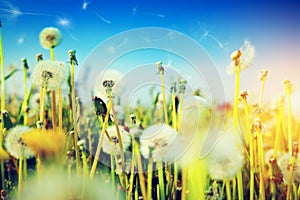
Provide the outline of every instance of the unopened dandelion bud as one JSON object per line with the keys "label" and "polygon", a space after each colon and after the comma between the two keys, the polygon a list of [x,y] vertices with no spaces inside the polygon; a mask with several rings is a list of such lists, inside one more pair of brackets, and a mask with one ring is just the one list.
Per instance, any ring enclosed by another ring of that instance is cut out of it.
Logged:
{"label": "unopened dandelion bud", "polygon": [[28,62],[27,64],[27,59],[26,58],[22,58],[21,60],[23,64],[24,69],[29,69]]}
{"label": "unopened dandelion bud", "polygon": [[179,93],[181,94],[185,93],[187,81],[183,79],[180,79],[179,82]]}
{"label": "unopened dandelion bud", "polygon": [[43,59],[43,55],[41,53],[37,53],[39,54],[36,54],[36,58],[37,62],[44,60]]}
{"label": "unopened dandelion bud", "polygon": [[76,64],[74,65],[78,65],[78,62],[76,56],[76,50],[69,50],[68,53],[70,58],[70,62]]}
{"label": "unopened dandelion bud", "polygon": [[165,69],[164,68],[162,65],[162,61],[158,61],[156,64],[158,68],[158,73],[160,73],[164,74]]}
{"label": "unopened dandelion bud", "polygon": [[134,114],[130,114],[130,117],[133,124],[136,124],[136,115]]}
{"label": "unopened dandelion bud", "polygon": [[269,71],[265,69],[264,68],[261,72],[261,75],[260,80],[265,80],[268,75],[268,73]]}
{"label": "unopened dandelion bud", "polygon": [[171,93],[176,93],[177,89],[176,88],[176,82],[173,82],[171,85],[170,89]]}
{"label": "unopened dandelion bud", "polygon": [[44,123],[41,121],[37,121],[36,123],[36,127],[39,129],[41,129],[42,128]]}

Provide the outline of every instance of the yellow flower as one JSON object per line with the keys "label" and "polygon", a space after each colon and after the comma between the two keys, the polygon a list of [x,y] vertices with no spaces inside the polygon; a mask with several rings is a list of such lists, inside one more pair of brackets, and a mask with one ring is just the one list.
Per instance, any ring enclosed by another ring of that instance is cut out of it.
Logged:
{"label": "yellow flower", "polygon": [[8,160],[9,159],[9,155],[4,149],[0,147],[0,160]]}
{"label": "yellow flower", "polygon": [[32,129],[32,130],[22,135],[22,141],[33,151],[36,156],[38,156],[43,159],[54,158],[59,158],[59,157],[64,155],[63,152],[65,145],[66,135],[62,132],[53,132],[53,130]]}

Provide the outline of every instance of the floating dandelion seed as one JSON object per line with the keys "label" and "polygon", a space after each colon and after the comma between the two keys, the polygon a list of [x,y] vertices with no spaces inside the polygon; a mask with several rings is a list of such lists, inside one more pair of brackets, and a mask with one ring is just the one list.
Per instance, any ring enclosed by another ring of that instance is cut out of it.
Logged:
{"label": "floating dandelion seed", "polygon": [[[239,148],[237,148],[234,144],[235,139],[234,135],[229,135],[230,133],[226,135],[224,134],[220,139],[214,148],[208,156],[207,158],[208,172],[210,176],[212,179],[221,180],[230,179],[235,178],[235,177],[237,173],[243,166],[243,160],[244,158],[242,153]],[[233,134],[233,130],[229,130],[232,132]]]}
{"label": "floating dandelion seed", "polygon": [[68,67],[67,67],[66,63],[65,63],[61,61],[55,61],[43,60],[39,62],[38,62],[35,67],[31,75],[33,83],[42,87],[46,87],[49,90],[54,90],[65,81],[67,80],[69,73]]}
{"label": "floating dandelion seed", "polygon": [[29,127],[25,126],[21,126],[19,125],[9,130],[6,137],[5,136],[5,141],[4,143],[5,147],[8,152],[9,153],[17,159],[22,158],[26,159],[34,156],[33,152],[30,150],[22,140],[22,138],[21,138],[23,134],[31,130]]}
{"label": "floating dandelion seed", "polygon": [[158,125],[153,125],[145,129],[142,134],[140,138],[141,148],[141,154],[147,159],[149,159],[150,155],[152,157],[154,162],[164,161],[166,162],[170,162],[172,161],[179,155],[180,151],[180,147],[177,140],[178,134],[176,130],[165,124],[156,124]]}
{"label": "floating dandelion seed", "polygon": [[[115,154],[119,155],[121,152],[120,153],[119,141],[117,135],[116,127],[115,126],[111,126],[107,128],[107,131],[111,139],[111,141],[110,142],[106,136],[105,139],[104,139],[102,148],[103,152],[107,153],[108,154]],[[129,147],[131,143],[131,141],[130,134],[126,131],[124,126],[119,126],[120,133],[123,147],[123,151],[127,150]]]}
{"label": "floating dandelion seed", "polygon": [[87,9],[87,6],[91,3],[84,1],[82,5],[82,9],[85,10]]}
{"label": "floating dandelion seed", "polygon": [[62,37],[61,33],[60,32],[57,28],[51,27],[46,27],[48,28],[44,28],[40,33],[39,37],[41,46],[46,49],[48,49],[53,48],[57,46],[61,43]]}
{"label": "floating dandelion seed", "polygon": [[232,74],[236,72],[236,70],[241,71],[249,67],[252,63],[254,59],[255,55],[255,50],[251,43],[249,41],[245,40],[243,45],[239,50],[235,51],[231,54],[232,63],[227,67],[227,72],[230,74]]}
{"label": "floating dandelion seed", "polygon": [[69,20],[65,18],[59,18],[57,23],[61,26],[66,27],[70,26],[70,22],[71,24],[70,20]]}
{"label": "floating dandelion seed", "polygon": [[111,22],[111,21],[105,18],[96,11],[92,9],[89,7],[87,6],[91,3],[84,1],[82,5],[82,9],[85,10],[89,10],[93,12],[99,19],[105,23],[110,24]]}

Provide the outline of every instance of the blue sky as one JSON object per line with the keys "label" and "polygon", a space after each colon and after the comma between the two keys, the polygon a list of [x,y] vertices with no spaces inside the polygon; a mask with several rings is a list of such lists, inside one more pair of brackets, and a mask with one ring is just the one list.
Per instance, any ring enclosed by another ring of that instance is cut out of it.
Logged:
{"label": "blue sky", "polygon": [[[0,16],[3,25],[2,30],[5,63],[7,67],[11,64],[21,67],[20,59],[26,56],[32,68],[35,63],[35,55],[40,52],[44,54],[44,58],[49,58],[49,52],[39,45],[39,33],[44,27],[53,26],[61,30],[63,37],[63,43],[55,49],[57,60],[68,60],[67,51],[71,49],[76,49],[79,63],[84,63],[94,49],[101,43],[114,35],[131,29],[145,27],[158,27],[176,30],[186,35],[201,45],[216,65],[222,78],[228,100],[232,99],[233,77],[226,74],[226,67],[230,61],[230,53],[240,47],[245,39],[249,40],[254,46],[256,50],[256,58],[252,67],[242,74],[242,89],[253,91],[253,97],[259,92],[259,81],[258,76],[261,69],[266,68],[270,70],[270,76],[266,86],[266,97],[272,97],[283,91],[282,80],[288,78],[297,85],[300,85],[298,78],[300,70],[300,12],[300,3],[293,1],[276,0],[272,1],[251,1],[237,0],[225,1],[203,0],[172,1],[168,0],[161,1],[156,0],[146,1],[131,0],[127,1],[67,0],[54,0],[48,1],[28,0],[24,1],[18,0],[0,1]],[[165,63],[169,63],[166,57],[161,57]]]}

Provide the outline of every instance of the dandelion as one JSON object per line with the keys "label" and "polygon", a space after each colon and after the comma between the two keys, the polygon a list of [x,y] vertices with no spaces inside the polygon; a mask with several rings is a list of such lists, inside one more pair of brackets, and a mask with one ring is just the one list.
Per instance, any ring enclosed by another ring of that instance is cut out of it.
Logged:
{"label": "dandelion", "polygon": [[126,87],[126,82],[123,78],[123,76],[119,71],[110,69],[110,70],[103,71],[100,75],[98,81],[97,81],[98,83],[95,89],[95,95],[102,98],[106,98],[107,97],[105,88],[103,86],[103,82],[107,80],[111,80],[115,83],[113,89],[112,87],[112,92],[115,96],[119,96],[125,91]]}
{"label": "dandelion", "polygon": [[18,159],[20,158],[27,159],[33,157],[34,155],[31,149],[23,142],[22,137],[23,134],[31,130],[29,127],[19,125],[9,130],[6,137],[5,138],[5,147],[9,154],[10,154],[16,158]]}
{"label": "dandelion", "polygon": [[39,37],[41,46],[46,49],[49,49],[53,48],[57,46],[61,43],[62,37],[62,36],[60,32],[57,28],[51,27],[46,27],[48,28],[44,28],[40,33]]}
{"label": "dandelion", "polygon": [[45,60],[38,62],[34,69],[32,73],[32,82],[37,85],[39,85],[48,89],[49,91],[54,90],[59,86],[65,81],[67,80],[68,76],[68,69],[66,63],[65,63],[61,61],[54,61]]}
{"label": "dandelion", "polygon": [[249,41],[245,40],[243,45],[239,50],[235,51],[231,54],[231,58],[232,62],[227,68],[227,72],[230,74],[231,74],[242,71],[243,70],[249,67],[253,62],[255,55],[255,50],[251,43]]}
{"label": "dandelion", "polygon": [[[284,181],[287,182],[288,182],[289,178],[289,172],[291,165],[291,161],[292,157],[289,153],[285,153],[287,154],[281,155],[283,156],[278,159],[278,164],[280,168],[283,175]],[[294,183],[300,183],[300,171],[299,166],[300,168],[300,162],[299,158],[297,158],[294,163],[293,169],[293,173],[292,180]]]}
{"label": "dandelion", "polygon": [[[111,126],[107,128],[107,131],[111,139],[111,141],[110,142],[106,136],[105,139],[104,139],[102,148],[103,152],[107,153],[108,154],[115,154],[119,155],[120,153],[119,143],[117,135],[116,128],[113,126]],[[131,143],[131,139],[129,134],[125,129],[125,127],[121,126],[119,126],[120,133],[122,141],[123,149],[124,152],[129,147]]]}
{"label": "dandelion", "polygon": [[235,178],[237,174],[241,169],[244,165],[243,160],[244,159],[243,154],[240,150],[235,144],[234,146],[234,139],[233,135],[223,135],[207,158],[208,172],[210,176],[212,179],[221,180],[230,179]]}
{"label": "dandelion", "polygon": [[154,162],[164,161],[165,162],[170,162],[174,160],[178,155],[179,151],[178,140],[177,142],[178,135],[177,131],[169,126],[170,125],[162,124],[156,124],[158,125],[153,125],[144,130],[140,138],[141,148],[141,154],[147,159],[151,158],[152,156]]}
{"label": "dandelion", "polygon": [[36,58],[37,62],[44,60],[43,59],[43,55],[41,53],[37,53],[39,54],[36,54]]}
{"label": "dandelion", "polygon": [[33,151],[35,155],[42,159],[56,158],[60,156],[61,156],[65,146],[65,134],[61,132],[55,132],[55,133],[51,130],[31,129],[31,130],[25,133],[21,136],[23,143]]}

